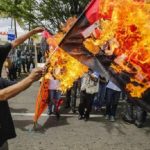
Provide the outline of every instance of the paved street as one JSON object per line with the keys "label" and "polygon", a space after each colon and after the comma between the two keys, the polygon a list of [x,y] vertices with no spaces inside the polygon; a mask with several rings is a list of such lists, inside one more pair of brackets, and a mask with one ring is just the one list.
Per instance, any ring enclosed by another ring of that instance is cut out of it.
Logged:
{"label": "paved street", "polygon": [[35,104],[35,100],[37,92],[39,85],[38,81],[30,88],[21,94],[9,101],[16,129],[17,134],[16,138],[9,141],[9,146],[10,150],[150,150],[150,120],[147,121],[146,127],[139,129],[133,125],[126,124],[121,120],[119,114],[117,121],[114,123],[105,120],[102,113],[92,115],[90,121],[86,122],[82,120],[81,121],[77,119],[77,114],[72,114],[71,110],[65,110],[61,116],[59,121],[53,116],[48,117],[47,115],[43,115],[39,120],[39,125],[36,132],[32,130],[33,124],[33,116]]}

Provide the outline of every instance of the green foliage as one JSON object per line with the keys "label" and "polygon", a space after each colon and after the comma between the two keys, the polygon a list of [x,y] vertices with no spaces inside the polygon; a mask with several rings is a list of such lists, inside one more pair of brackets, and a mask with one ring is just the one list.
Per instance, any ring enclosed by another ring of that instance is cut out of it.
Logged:
{"label": "green foliage", "polygon": [[42,25],[45,26],[53,32],[55,32],[59,29],[61,24],[65,22],[67,19],[68,18],[72,16],[79,16],[82,12],[89,1],[90,0],[1,0],[0,3],[0,15],[6,17],[11,17],[17,20],[18,23],[22,25],[27,26],[27,24],[29,29],[30,29],[36,26]]}
{"label": "green foliage", "polygon": [[89,0],[42,0],[39,6],[39,9],[41,13],[39,17],[40,17],[41,20],[45,20],[46,24],[46,26],[54,32],[55,30],[53,29],[59,29],[61,24],[65,22],[67,18],[71,17],[72,16],[79,16],[81,14]]}
{"label": "green foliage", "polygon": [[20,6],[22,1],[20,0],[4,0],[0,1],[0,13],[1,11],[0,15],[3,17],[10,17],[14,19],[15,33],[17,38],[16,20],[19,24],[20,22],[20,26],[22,24],[21,15],[22,8],[21,10]]}

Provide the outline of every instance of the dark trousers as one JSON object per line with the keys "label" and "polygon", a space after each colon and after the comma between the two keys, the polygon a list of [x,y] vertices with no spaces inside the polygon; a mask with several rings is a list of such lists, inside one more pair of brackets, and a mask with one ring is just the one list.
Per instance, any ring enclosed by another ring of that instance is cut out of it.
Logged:
{"label": "dark trousers", "polygon": [[134,107],[133,103],[131,102],[129,102],[127,101],[124,114],[123,117],[124,117],[126,121],[131,123],[134,122],[134,117],[135,119],[133,111]]}
{"label": "dark trousers", "polygon": [[59,100],[61,96],[61,92],[57,90],[49,90],[49,99],[48,108],[49,112],[58,112],[56,105]]}
{"label": "dark trousers", "polygon": [[100,83],[99,88],[98,94],[97,92],[95,99],[96,97],[94,104],[95,102],[95,106],[98,108],[100,108],[105,105],[105,101],[106,89],[106,84],[104,83]]}
{"label": "dark trousers", "polygon": [[71,105],[73,112],[75,110],[76,106],[77,94],[78,82],[74,82],[74,84],[72,88],[72,92],[71,95],[72,93],[71,100]]}
{"label": "dark trousers", "polygon": [[89,117],[89,115],[92,109],[93,100],[95,95],[96,94],[89,94],[84,91],[81,92],[80,102],[78,110],[80,115],[83,116],[87,117],[88,119]]}
{"label": "dark trousers", "polygon": [[22,65],[21,63],[23,70],[23,72],[26,73],[26,62],[23,58],[22,63]]}
{"label": "dark trousers", "polygon": [[34,69],[35,67],[35,65],[34,61],[30,60],[32,61],[27,61],[27,72],[30,72],[30,67],[32,63],[33,67]]}
{"label": "dark trousers", "polygon": [[128,100],[126,104],[126,107],[123,117],[124,120],[130,123],[134,123],[135,121],[142,125],[145,123],[147,115],[147,112],[143,110],[140,106],[137,105],[132,102],[131,102]]}
{"label": "dark trousers", "polygon": [[17,74],[18,72],[17,77],[19,76],[20,78],[21,72],[21,64],[18,64],[17,67]]}
{"label": "dark trousers", "polygon": [[65,102],[66,107],[70,107],[71,99],[71,89],[69,89],[68,91],[67,89],[66,98],[66,104]]}
{"label": "dark trousers", "polygon": [[73,111],[74,111],[76,107],[77,92],[78,84],[78,82],[75,82],[72,88],[68,90],[67,89],[66,98],[66,105],[65,103],[66,107],[70,107],[70,105]]}
{"label": "dark trousers", "polygon": [[116,114],[118,103],[120,97],[120,93],[121,92],[117,91],[107,88],[106,93],[106,115],[113,116],[114,116],[115,118]]}

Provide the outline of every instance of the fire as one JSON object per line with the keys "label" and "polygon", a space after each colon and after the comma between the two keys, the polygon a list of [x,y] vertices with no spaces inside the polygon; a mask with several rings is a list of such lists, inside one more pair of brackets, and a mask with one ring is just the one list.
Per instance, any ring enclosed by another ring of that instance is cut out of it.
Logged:
{"label": "fire", "polygon": [[[110,67],[119,75],[123,72],[129,74],[130,78],[130,83],[126,84],[126,88],[130,93],[131,96],[140,98],[150,87],[150,10],[150,4],[135,0],[119,0],[115,1],[111,0],[107,0],[107,3],[102,1],[99,6],[100,12],[103,14],[107,14],[109,19],[104,18],[102,14],[102,16],[99,21],[99,27],[101,30],[101,36],[98,38],[92,38],[92,36],[84,41],[84,44],[87,49],[94,54],[100,52],[95,48],[103,46],[109,40],[110,50],[109,55],[115,55],[115,58]],[[95,47],[92,52],[91,47]],[[105,54],[108,55],[106,52],[108,50],[105,50]]]}
{"label": "fire", "polygon": [[[74,82],[75,81],[79,78],[83,76],[84,73],[88,71],[88,67],[82,64],[78,61],[72,57],[63,50],[58,47],[58,46],[60,42],[64,36],[65,32],[67,32],[75,21],[77,19],[74,17],[68,19],[66,25],[63,25],[61,31],[63,32],[59,32],[51,38],[51,37],[47,39],[47,42],[50,46],[49,52],[47,57],[49,58],[48,61],[50,65],[50,66],[46,75],[46,78],[50,78],[52,73],[53,73],[54,77],[60,81],[60,89],[64,94],[66,91],[66,90],[72,87]],[[57,51],[56,49],[57,47]]]}
{"label": "fire", "polygon": [[[72,87],[74,81],[75,81],[79,78],[83,76],[84,73],[88,71],[88,68],[72,57],[64,51],[62,49],[58,49],[52,56],[49,61],[50,62],[50,66],[48,72],[48,77],[50,77],[51,72],[53,72],[56,79],[58,79],[60,82],[60,89],[62,92],[66,92],[67,89]],[[48,54],[51,55],[51,53]]]}
{"label": "fire", "polygon": [[61,26],[61,30],[63,33],[67,33],[70,29],[72,25],[76,22],[77,18],[74,16],[75,17],[71,17],[67,19],[66,23]]}

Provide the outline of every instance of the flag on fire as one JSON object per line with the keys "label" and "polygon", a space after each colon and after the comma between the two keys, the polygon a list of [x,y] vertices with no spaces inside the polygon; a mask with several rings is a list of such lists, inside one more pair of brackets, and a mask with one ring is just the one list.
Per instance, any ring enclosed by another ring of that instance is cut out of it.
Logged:
{"label": "flag on fire", "polygon": [[128,96],[134,100],[136,100],[146,109],[150,111],[150,102],[149,98],[150,92],[150,35],[149,25],[150,23],[150,15],[148,11],[150,5],[141,0],[120,0],[116,1],[112,0],[92,0],[85,10],[63,39],[59,45],[60,47],[82,63],[86,65],[90,68],[98,71],[104,76],[114,81],[124,90],[127,92]]}

